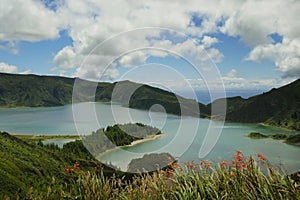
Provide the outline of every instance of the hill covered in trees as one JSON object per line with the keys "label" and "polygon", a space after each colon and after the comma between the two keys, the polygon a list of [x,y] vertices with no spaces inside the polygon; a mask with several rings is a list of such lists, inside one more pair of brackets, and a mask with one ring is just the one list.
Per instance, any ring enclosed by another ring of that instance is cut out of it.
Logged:
{"label": "hill covered in trees", "polygon": [[[258,123],[264,123],[270,125],[277,126],[289,129],[300,131],[300,79],[277,89],[273,89],[265,93],[251,97],[247,99],[243,99],[242,97],[237,97],[227,98],[227,107],[226,120],[235,122]],[[224,101],[224,99],[219,99],[208,105],[209,109],[212,104],[217,104],[221,101]]]}
{"label": "hill covered in trees", "polygon": [[[76,79],[80,86],[80,88],[75,95],[78,102],[90,101],[103,102],[109,102],[112,100],[112,96],[114,93],[113,101],[120,103],[132,108],[143,109],[149,109],[156,104],[162,104],[167,113],[179,115],[182,114],[192,116],[199,117],[199,112],[196,112],[195,106],[198,106],[203,117],[207,115],[206,106],[193,100],[188,99],[178,96],[173,93],[157,88],[146,85],[135,83],[128,81],[124,81],[112,83],[104,82],[96,83],[80,79],[52,76],[24,75],[0,73],[0,107],[35,107],[60,106],[72,103],[73,88]],[[134,90],[131,96],[126,96],[130,90]],[[94,89],[95,83],[97,87],[93,92],[85,92]]]}
{"label": "hill covered in trees", "polygon": [[[99,83],[95,83],[79,79],[81,83],[81,90],[76,94],[76,98],[81,102],[87,101],[106,102],[113,101],[124,105],[133,108],[146,110],[151,109],[154,111],[162,111],[153,109],[153,105],[157,104],[162,105],[167,113],[178,115],[185,115],[199,117],[199,113],[196,109],[200,109],[200,117],[210,117],[214,118],[217,116],[210,116],[210,111],[213,104],[217,105],[226,99],[219,99],[207,105],[199,103],[194,100],[184,98],[168,91],[146,85],[125,81],[113,83],[103,82]],[[299,131],[300,127],[300,78],[292,83],[277,89],[273,89],[268,92],[245,99],[241,97],[234,97],[226,98],[227,106],[226,120],[235,122],[258,123],[264,123],[270,125],[277,126]],[[0,107],[23,107],[52,106],[59,106],[72,103],[72,96],[75,79],[71,78],[52,76],[22,75],[0,73]],[[92,97],[83,92],[89,90],[90,83],[96,84],[97,86]]]}

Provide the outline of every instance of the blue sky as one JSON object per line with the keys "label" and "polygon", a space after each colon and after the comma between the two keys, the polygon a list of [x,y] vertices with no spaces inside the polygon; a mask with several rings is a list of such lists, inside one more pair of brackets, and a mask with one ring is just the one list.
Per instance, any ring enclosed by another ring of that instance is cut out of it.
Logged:
{"label": "blue sky", "polygon": [[[229,1],[189,1],[189,3],[168,1],[148,1],[141,2],[116,0],[114,5],[106,1],[80,0],[76,1],[66,0],[23,1],[11,0],[3,0],[0,11],[0,71],[10,73],[27,73],[76,77],[99,80],[101,73],[104,81],[115,81],[130,78],[138,82],[155,83],[162,87],[184,91],[186,87],[185,82],[189,83],[197,90],[205,90],[205,78],[198,74],[193,67],[185,59],[194,61],[203,72],[208,69],[208,65],[220,74],[220,79],[227,90],[266,90],[286,84],[300,77],[300,24],[297,17],[300,10],[300,1],[245,1],[239,0]],[[203,52],[207,53],[211,59],[207,58]],[[173,71],[182,76],[174,75]],[[171,52],[177,53],[176,57]]]}

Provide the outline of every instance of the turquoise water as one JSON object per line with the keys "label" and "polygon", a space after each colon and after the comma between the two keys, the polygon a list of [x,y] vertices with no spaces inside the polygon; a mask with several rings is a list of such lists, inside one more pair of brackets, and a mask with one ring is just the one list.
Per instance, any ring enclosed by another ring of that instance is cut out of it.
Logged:
{"label": "turquoise water", "polygon": [[[200,146],[208,144],[202,144],[209,125],[216,129],[220,129],[222,124],[205,119],[201,119],[189,117],[180,117],[163,113],[154,113],[145,111],[126,108],[119,105],[114,105],[99,103],[83,103],[72,106],[68,105],[60,107],[42,108],[26,108],[0,109],[0,130],[12,133],[25,134],[69,135],[88,134],[100,128],[117,123],[140,122],[157,127],[163,131],[164,135],[158,139],[128,147],[111,151],[98,158],[103,162],[109,162],[120,167],[125,170],[131,159],[141,157],[144,153],[161,152],[168,152],[172,155],[179,158],[179,162],[195,160],[193,161],[197,162],[201,159],[209,159],[214,161],[227,160],[231,159],[236,150],[241,150],[246,155],[261,153],[267,157],[273,164],[284,167],[289,172],[300,171],[300,163],[299,158],[300,148],[283,143],[281,140],[265,139],[251,139],[245,136],[249,133],[254,131],[269,134],[283,133],[288,134],[295,134],[295,132],[253,124],[227,123],[223,127],[220,138],[216,138],[212,135],[207,135],[217,142],[213,149],[203,158],[199,157]],[[63,141],[53,141],[61,145]]]}

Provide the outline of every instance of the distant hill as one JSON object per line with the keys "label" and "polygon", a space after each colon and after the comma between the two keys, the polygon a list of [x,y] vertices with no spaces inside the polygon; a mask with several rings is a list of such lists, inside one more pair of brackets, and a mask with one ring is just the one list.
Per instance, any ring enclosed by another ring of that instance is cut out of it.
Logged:
{"label": "distant hill", "polygon": [[[294,82],[287,85],[271,91],[245,99],[241,97],[235,97],[227,98],[227,111],[226,120],[235,122],[262,123],[300,131],[300,78]],[[146,110],[151,109],[154,111],[162,111],[153,105],[159,104],[163,106],[167,113],[178,115],[185,115],[199,117],[196,107],[200,110],[200,117],[209,117],[212,104],[218,105],[223,99],[219,99],[210,104],[206,105],[199,103],[194,100],[184,98],[174,94],[174,93],[146,85],[135,83],[128,81],[120,81],[122,82],[110,83],[106,82],[96,83],[97,85],[94,98],[79,92],[76,97],[81,101],[88,101],[107,102],[111,101],[113,92],[113,101],[120,103],[131,108],[141,109]],[[75,79],[55,76],[21,75],[0,73],[0,107],[18,107],[59,106],[72,103],[73,88]],[[87,91],[91,82],[82,79],[80,86],[82,91]],[[211,116],[213,119],[219,116]]]}
{"label": "distant hill", "polygon": [[[75,79],[71,78],[52,76],[24,75],[0,73],[0,107],[25,107],[60,106],[72,103],[73,88]],[[192,100],[177,96],[173,93],[157,88],[128,81],[122,81],[120,82],[112,83],[104,82],[98,83],[95,93],[95,98],[85,95],[85,92],[77,94],[76,98],[80,99],[80,102],[85,101],[107,102],[111,101],[113,90],[115,95],[113,100],[117,102],[133,108],[142,109],[150,109],[153,105],[158,104],[163,105],[167,113],[179,115],[181,114],[186,115],[199,117],[199,114],[195,110],[195,106],[199,106],[202,117],[206,117],[208,112],[205,105]],[[80,80],[81,82],[80,86],[83,91],[89,90],[90,82],[85,80]],[[129,102],[126,102],[128,98],[126,96],[131,88],[133,88],[134,93],[130,95]]]}
{"label": "distant hill", "polygon": [[[268,92],[245,99],[238,97],[227,98],[227,111],[226,120],[229,121],[239,122],[256,123],[263,123],[290,129],[300,131],[300,79],[277,89],[273,89]],[[224,101],[224,99],[219,99],[211,103],[216,104],[221,101]],[[207,107],[210,108],[211,104]]]}

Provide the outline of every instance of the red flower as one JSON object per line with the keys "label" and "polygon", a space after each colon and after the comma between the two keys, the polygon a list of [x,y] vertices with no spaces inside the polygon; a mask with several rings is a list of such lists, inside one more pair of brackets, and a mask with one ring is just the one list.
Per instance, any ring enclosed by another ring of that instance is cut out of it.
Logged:
{"label": "red flower", "polygon": [[246,168],[246,164],[244,163],[242,163],[241,166],[242,168]]}
{"label": "red flower", "polygon": [[236,175],[232,172],[229,174],[231,178],[232,178]]}
{"label": "red flower", "polygon": [[239,162],[243,161],[243,157],[239,155],[236,155],[235,157],[238,162]]}
{"label": "red flower", "polygon": [[206,161],[203,160],[199,163],[202,165],[207,165]]}
{"label": "red flower", "polygon": [[266,157],[259,153],[257,154],[258,158],[260,158],[262,160],[266,160]]}
{"label": "red flower", "polygon": [[222,161],[221,163],[221,167],[224,168],[226,167],[228,163],[226,162],[228,161]]}
{"label": "red flower", "polygon": [[77,162],[76,161],[73,165],[73,168],[76,169],[80,167],[79,163]]}
{"label": "red flower", "polygon": [[242,151],[238,150],[236,151],[236,155],[241,155],[242,153]]}
{"label": "red flower", "polygon": [[174,169],[178,168],[180,165],[177,163],[176,162],[173,166]]}
{"label": "red flower", "polygon": [[68,167],[66,167],[65,170],[66,173],[70,173],[70,168]]}

